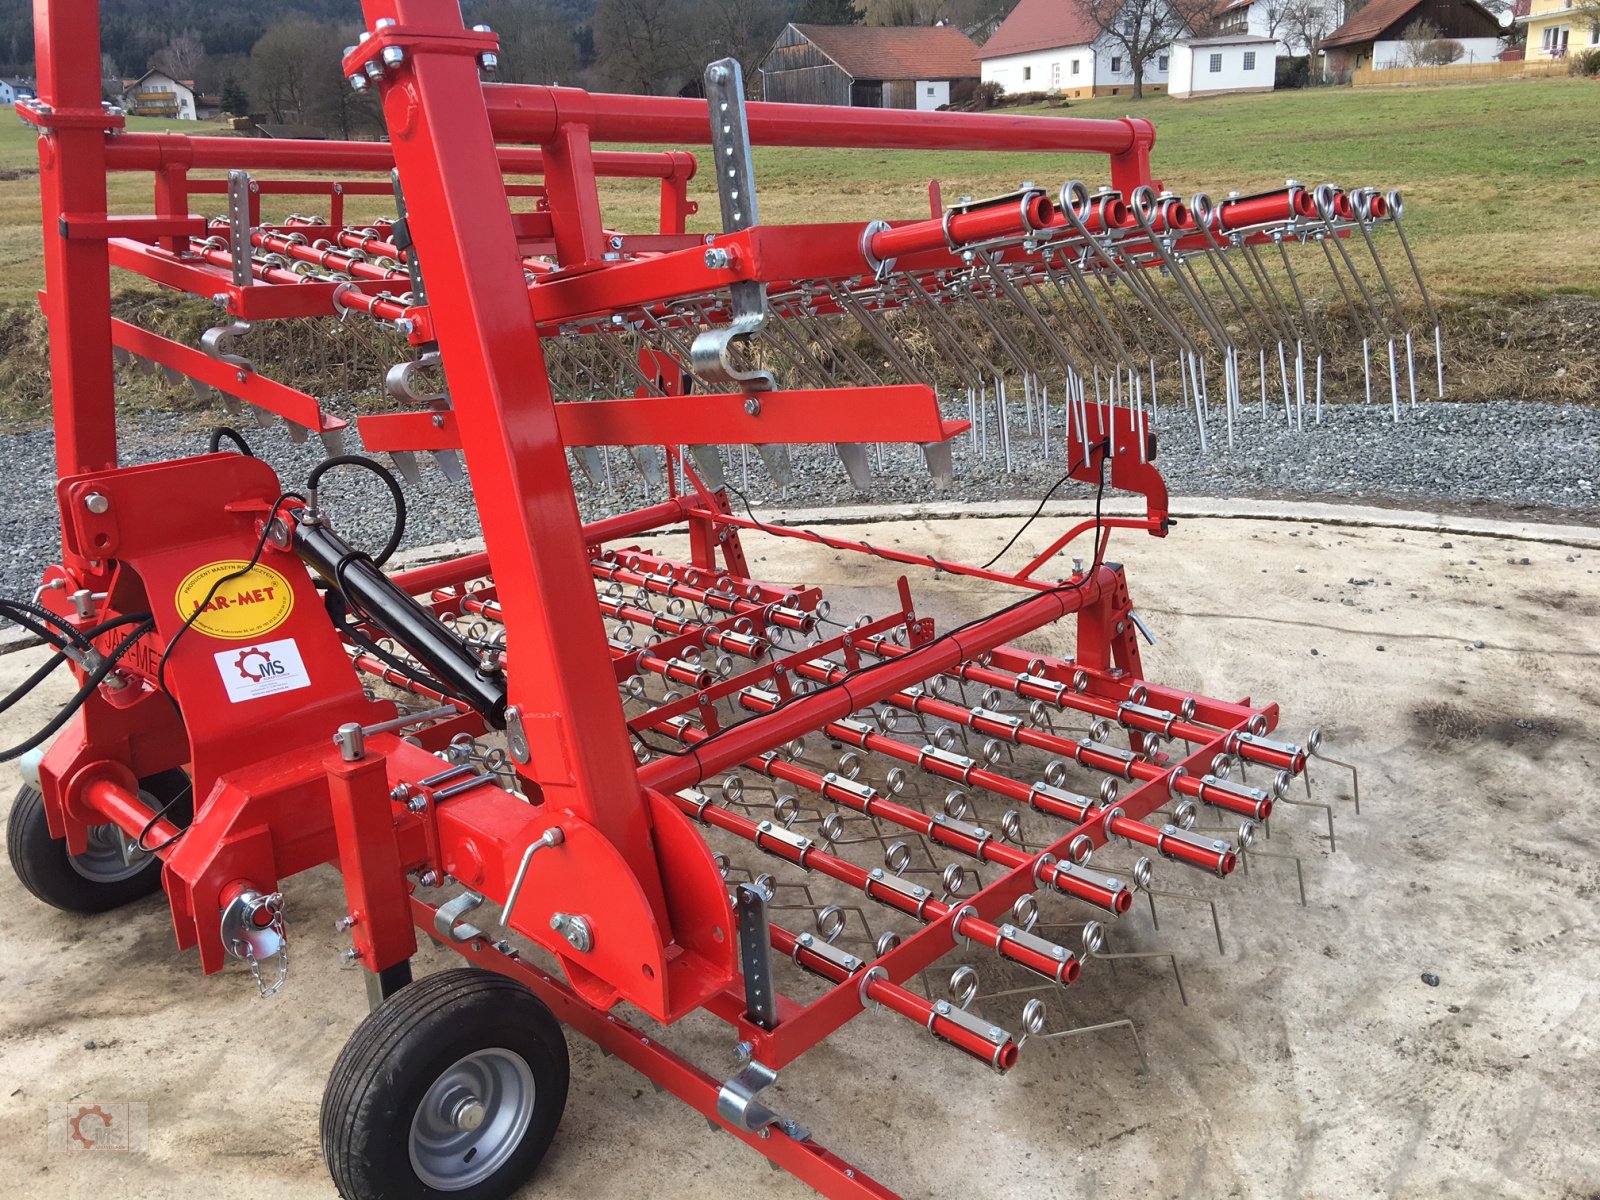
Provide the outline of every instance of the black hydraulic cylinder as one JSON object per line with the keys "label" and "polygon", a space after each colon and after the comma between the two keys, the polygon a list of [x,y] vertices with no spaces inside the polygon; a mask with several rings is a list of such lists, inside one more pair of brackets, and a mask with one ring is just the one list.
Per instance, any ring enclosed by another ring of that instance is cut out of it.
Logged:
{"label": "black hydraulic cylinder", "polygon": [[353,549],[322,520],[294,520],[293,545],[299,556],[345,599],[358,619],[365,619],[407,650],[427,671],[467,700],[493,728],[504,729],[507,692],[503,670],[497,666],[486,671],[479,657],[463,639],[389,579],[369,558]]}

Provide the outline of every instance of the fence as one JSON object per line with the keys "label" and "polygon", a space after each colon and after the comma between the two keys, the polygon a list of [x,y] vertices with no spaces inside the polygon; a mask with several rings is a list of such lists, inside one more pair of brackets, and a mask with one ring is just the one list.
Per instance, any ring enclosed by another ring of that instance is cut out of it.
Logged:
{"label": "fence", "polygon": [[1483,81],[1523,77],[1542,77],[1568,74],[1569,64],[1565,59],[1544,61],[1493,62],[1427,67],[1389,68],[1380,69],[1364,68],[1351,73],[1351,83],[1356,86]]}

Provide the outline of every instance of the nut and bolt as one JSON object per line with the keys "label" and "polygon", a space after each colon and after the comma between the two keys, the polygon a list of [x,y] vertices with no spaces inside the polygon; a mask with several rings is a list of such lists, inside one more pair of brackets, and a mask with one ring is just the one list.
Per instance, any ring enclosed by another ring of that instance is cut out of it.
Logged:
{"label": "nut and bolt", "polygon": [[704,260],[707,268],[715,270],[726,269],[730,266],[731,259],[727,248],[713,247],[705,251]]}
{"label": "nut and bolt", "polygon": [[485,74],[496,74],[498,67],[498,57],[496,53],[486,51],[479,55],[478,62],[481,71]]}
{"label": "nut and bolt", "polygon": [[747,1040],[741,1040],[734,1046],[734,1059],[741,1064],[747,1063],[753,1058],[754,1050],[753,1043]]}
{"label": "nut and bolt", "polygon": [[353,914],[348,914],[335,922],[335,931],[339,933],[347,932],[357,924],[357,919]]}
{"label": "nut and bolt", "polygon": [[557,932],[576,950],[581,953],[587,953],[592,949],[593,941],[589,923],[584,917],[558,912],[551,916],[549,923],[551,929]]}
{"label": "nut and bolt", "polygon": [[743,407],[746,414],[753,417],[759,416],[762,410],[760,400],[753,396],[746,399]]}
{"label": "nut and bolt", "polygon": [[438,873],[429,869],[423,873],[419,878],[419,882],[422,886],[431,888],[439,885],[440,881],[440,877]]}
{"label": "nut and bolt", "polygon": [[359,961],[361,957],[361,951],[353,947],[341,952],[339,957],[343,963],[349,964],[354,963]]}
{"label": "nut and bolt", "polygon": [[623,238],[619,235],[612,235],[609,239],[609,245],[612,250],[621,250],[623,246],[624,242]]}
{"label": "nut and bolt", "polygon": [[712,67],[708,72],[708,78],[711,83],[716,84],[721,84],[725,83],[729,80],[730,74],[728,68],[724,66],[718,65]]}

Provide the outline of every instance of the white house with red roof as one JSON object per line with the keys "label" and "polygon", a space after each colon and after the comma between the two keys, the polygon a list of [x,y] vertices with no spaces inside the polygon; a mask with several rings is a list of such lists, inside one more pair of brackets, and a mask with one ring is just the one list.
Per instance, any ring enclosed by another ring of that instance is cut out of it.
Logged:
{"label": "white house with red roof", "polygon": [[[1022,0],[978,53],[983,81],[997,83],[1008,93],[1048,92],[1074,99],[1094,95],[1131,95],[1134,73],[1123,49],[1106,36],[1082,6],[1070,0]],[[1171,52],[1164,50],[1146,66],[1142,83],[1147,93],[1167,90]]]}

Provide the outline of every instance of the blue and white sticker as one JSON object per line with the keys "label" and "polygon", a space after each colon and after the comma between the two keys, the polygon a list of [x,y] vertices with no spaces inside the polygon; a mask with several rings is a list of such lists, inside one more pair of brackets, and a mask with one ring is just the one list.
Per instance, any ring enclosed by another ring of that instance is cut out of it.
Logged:
{"label": "blue and white sticker", "polygon": [[231,703],[238,703],[309,687],[310,680],[294,639],[250,643],[213,655]]}

